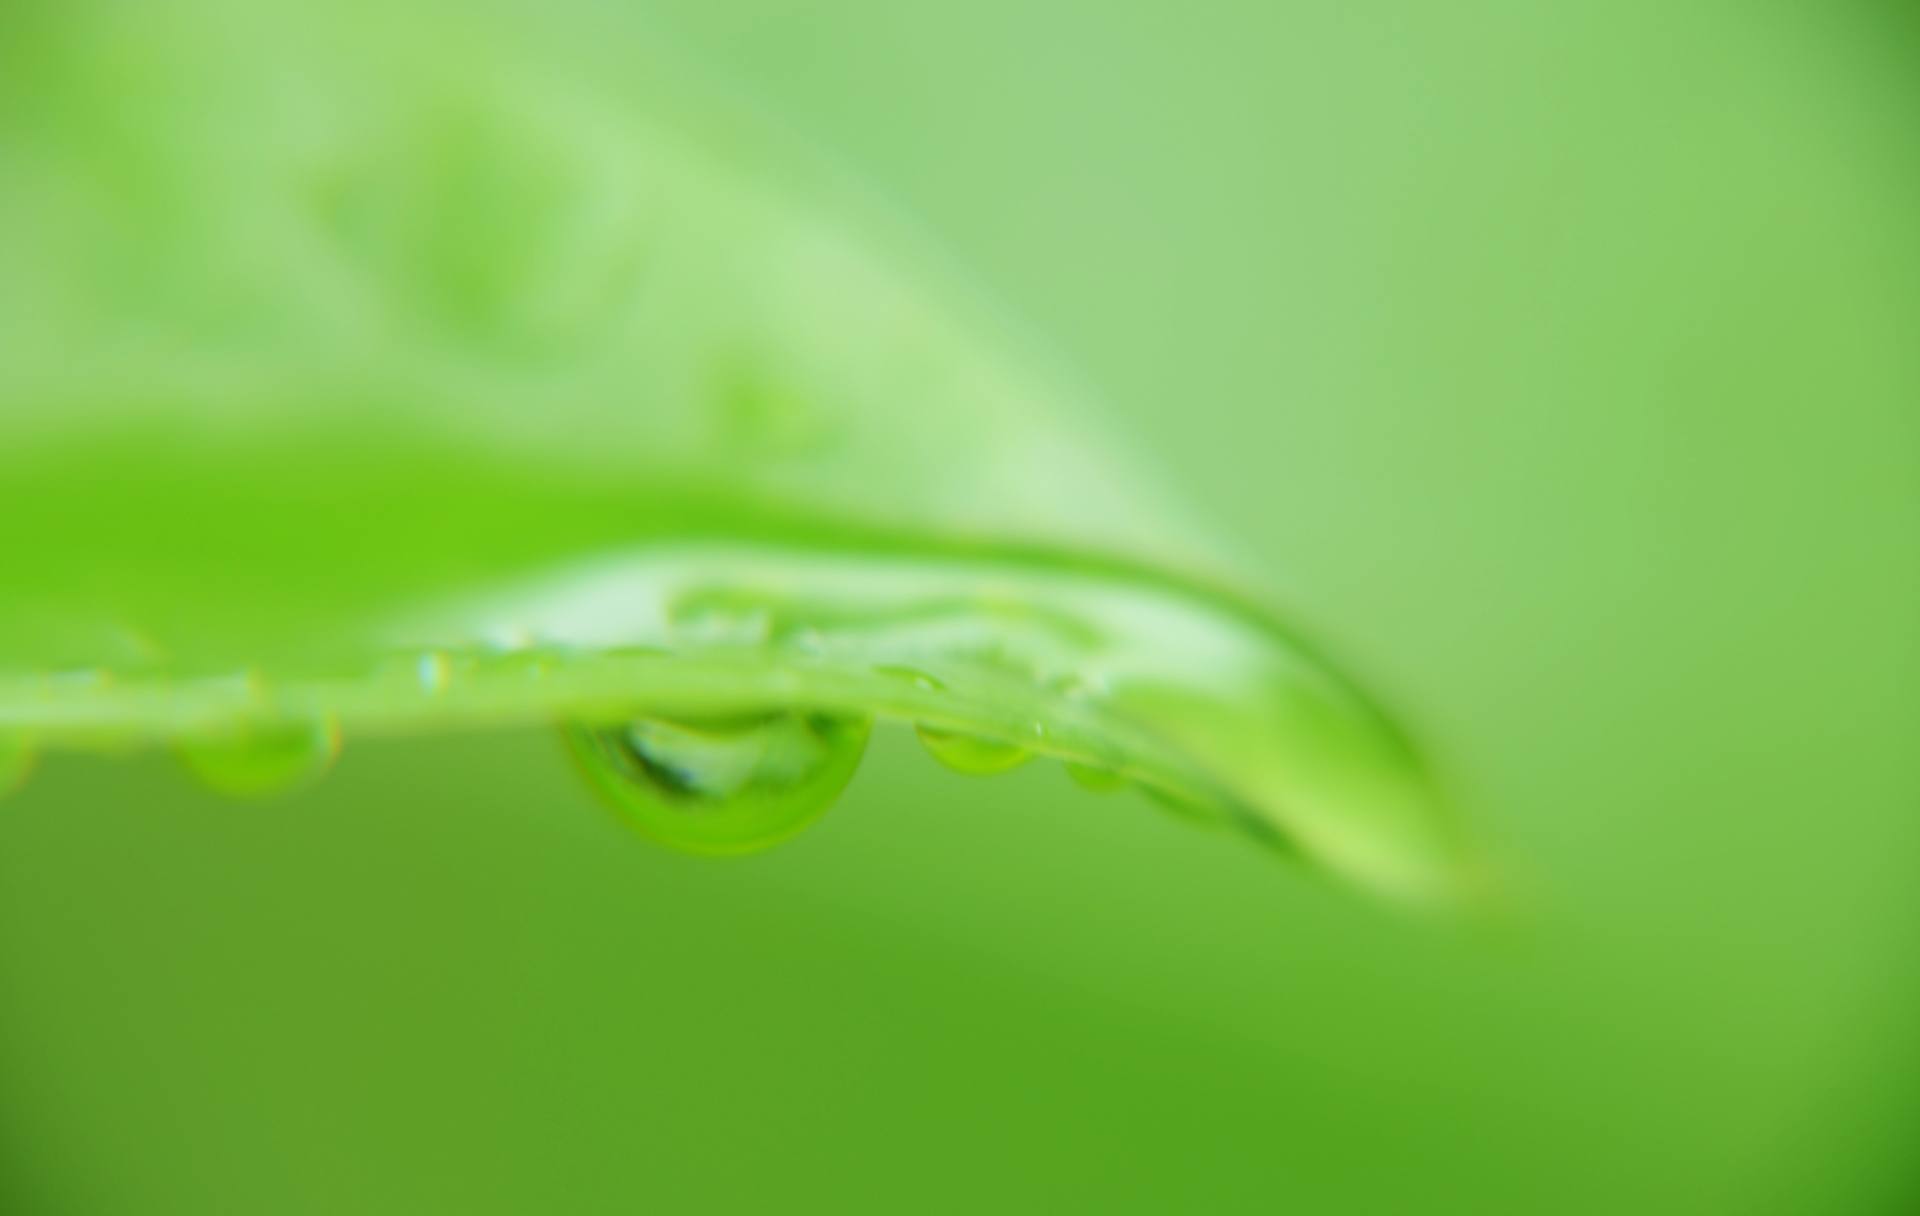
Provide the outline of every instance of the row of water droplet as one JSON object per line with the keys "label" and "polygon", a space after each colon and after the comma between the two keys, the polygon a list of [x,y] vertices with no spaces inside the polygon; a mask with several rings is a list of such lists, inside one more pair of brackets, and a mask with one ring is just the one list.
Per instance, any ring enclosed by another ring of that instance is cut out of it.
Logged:
{"label": "row of water droplet", "polygon": [[[642,717],[612,725],[570,724],[562,732],[569,751],[604,802],[633,829],[658,842],[688,852],[716,855],[756,852],[793,836],[824,814],[847,786],[865,751],[873,722],[864,716],[785,709],[707,718]],[[332,719],[264,722],[174,745],[175,756],[196,781],[221,794],[240,799],[269,798],[302,789],[325,774],[341,752],[341,731]],[[1008,772],[1030,761],[1035,753],[1018,744],[921,724],[915,730],[929,754],[956,772],[982,776]],[[0,796],[23,786],[35,763],[35,749],[23,739],[0,739]],[[1118,773],[1070,761],[1065,769],[1077,784],[1091,791],[1114,791],[1130,783]],[[1181,810],[1179,802],[1148,788],[1155,801]]]}

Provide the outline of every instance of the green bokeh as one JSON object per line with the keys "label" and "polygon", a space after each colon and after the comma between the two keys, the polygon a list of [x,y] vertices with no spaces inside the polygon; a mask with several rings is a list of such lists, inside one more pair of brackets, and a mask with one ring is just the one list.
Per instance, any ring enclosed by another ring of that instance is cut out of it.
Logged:
{"label": "green bokeh", "polygon": [[1377,908],[1126,796],[1085,793],[1051,763],[975,780],[943,770],[900,729],[882,729],[842,805],[781,851],[722,863],[657,853],[596,809],[553,739],[536,735],[357,744],[313,792],[255,807],[198,794],[163,760],[51,759],[0,817],[0,1210],[36,1213],[812,1210],[1709,1213],[1900,1212],[1915,1202],[1920,1066],[1915,865],[1920,862],[1920,239],[1913,30],[1868,6],[1107,4],[663,4],[657,23],[896,200],[1077,367],[1201,505],[1418,726],[1477,831],[1510,863],[1528,912],[1497,934],[1436,925]]}

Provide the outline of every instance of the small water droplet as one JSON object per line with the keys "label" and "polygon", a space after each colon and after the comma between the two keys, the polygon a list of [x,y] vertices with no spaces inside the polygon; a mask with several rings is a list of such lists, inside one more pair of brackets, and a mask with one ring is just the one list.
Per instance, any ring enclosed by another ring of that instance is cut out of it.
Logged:
{"label": "small water droplet", "polygon": [[922,724],[916,727],[917,734],[930,753],[944,765],[958,772],[976,775],[990,775],[1006,772],[1019,766],[1031,758],[1031,753],[1018,745],[970,734],[943,731]]}
{"label": "small water droplet", "polygon": [[36,763],[36,751],[26,739],[0,737],[0,798],[16,792],[25,785]]}
{"label": "small water droplet", "polygon": [[341,750],[338,724],[328,717],[309,721],[289,720],[250,723],[229,732],[181,742],[175,748],[178,759],[197,780],[217,793],[241,799],[267,798],[292,792],[317,780],[331,768]]}
{"label": "small water droplet", "polygon": [[634,829],[661,843],[693,854],[726,855],[756,852],[791,837],[824,814],[845,787],[863,755],[872,724],[867,719],[799,711],[775,712],[713,719],[648,717],[612,727],[575,725],[565,728],[569,746],[603,799]]}
{"label": "small water droplet", "polygon": [[1088,791],[1100,793],[1113,792],[1123,788],[1127,783],[1125,778],[1118,773],[1108,769],[1068,761],[1064,767],[1075,784]]}

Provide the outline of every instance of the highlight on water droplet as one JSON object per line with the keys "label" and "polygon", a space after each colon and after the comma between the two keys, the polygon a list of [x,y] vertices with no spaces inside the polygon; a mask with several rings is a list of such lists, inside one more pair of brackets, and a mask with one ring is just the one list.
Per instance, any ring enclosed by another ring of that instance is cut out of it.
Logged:
{"label": "highlight on water droplet", "polygon": [[288,794],[313,783],[330,769],[339,755],[341,739],[337,723],[329,717],[311,720],[286,719],[249,723],[224,733],[183,741],[174,746],[178,760],[202,785],[224,796],[252,800]]}
{"label": "highlight on water droplet", "polygon": [[1076,785],[1091,792],[1106,793],[1118,791],[1127,785],[1126,779],[1118,773],[1105,768],[1072,762],[1067,762],[1064,766],[1068,775]]}
{"label": "highlight on water droplet", "polygon": [[16,792],[25,785],[35,766],[37,757],[35,749],[26,739],[0,737],[0,798]]}
{"label": "highlight on water droplet", "polygon": [[871,731],[871,719],[818,712],[783,710],[725,717],[646,717],[611,726],[574,724],[564,728],[567,744],[601,798],[632,828],[659,843],[693,854],[736,855],[762,850],[790,838],[821,817],[842,792],[861,760]]}
{"label": "highlight on water droplet", "polygon": [[958,772],[976,775],[991,775],[1007,772],[1027,762],[1032,754],[1021,746],[972,734],[945,731],[921,724],[916,727],[916,733],[929,752],[944,765]]}

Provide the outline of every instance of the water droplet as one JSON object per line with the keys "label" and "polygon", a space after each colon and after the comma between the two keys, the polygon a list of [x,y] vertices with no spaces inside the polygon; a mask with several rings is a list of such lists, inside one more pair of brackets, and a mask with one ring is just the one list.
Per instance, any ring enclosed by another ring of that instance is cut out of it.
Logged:
{"label": "water droplet", "polygon": [[243,799],[265,798],[292,792],[316,780],[330,769],[341,750],[338,726],[331,718],[310,721],[288,720],[253,723],[222,734],[186,741],[175,746],[178,759],[202,784],[220,794]]}
{"label": "water droplet", "polygon": [[1126,779],[1118,773],[1108,769],[1076,763],[1068,762],[1065,767],[1068,774],[1075,784],[1088,791],[1102,793],[1118,791],[1127,784]]}
{"label": "water droplet", "polygon": [[919,737],[930,753],[943,764],[956,771],[969,774],[988,775],[1003,773],[1019,766],[1031,758],[1031,753],[1018,745],[969,734],[948,732],[920,724],[916,729]]}
{"label": "water droplet", "polygon": [[35,765],[36,755],[34,748],[26,740],[0,737],[0,798],[18,791],[25,784]]}
{"label": "water droplet", "polygon": [[598,792],[629,826],[656,841],[693,854],[726,855],[757,851],[789,838],[820,817],[844,789],[863,755],[871,727],[870,720],[803,711],[776,712],[723,718],[645,718],[613,727],[568,726],[565,737]]}

